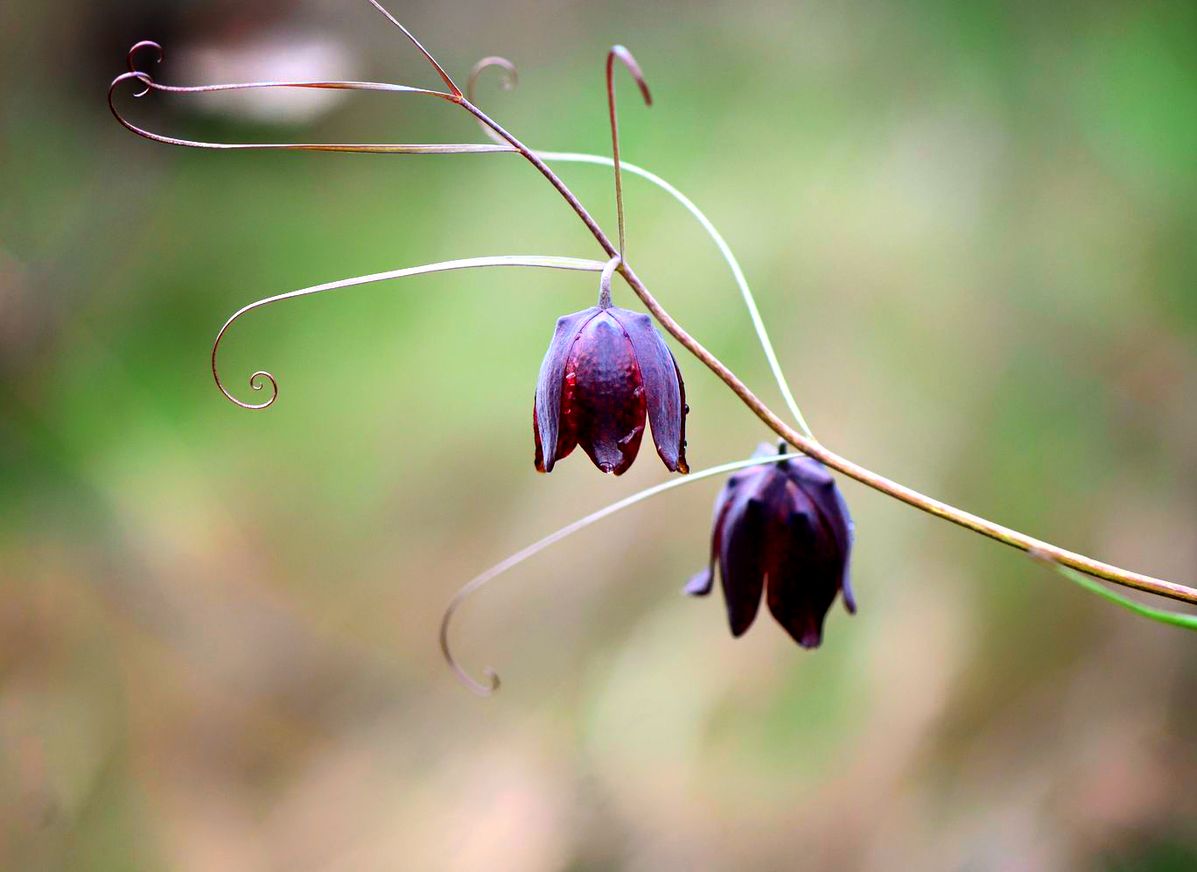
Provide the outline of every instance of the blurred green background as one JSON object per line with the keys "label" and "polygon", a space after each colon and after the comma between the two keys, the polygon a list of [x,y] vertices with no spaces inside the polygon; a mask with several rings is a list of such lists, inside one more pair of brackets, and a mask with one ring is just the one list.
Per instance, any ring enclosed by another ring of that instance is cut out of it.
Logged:
{"label": "blurred green background", "polygon": [[[594,276],[536,271],[481,271],[414,278],[281,304],[239,321],[221,349],[224,380],[242,398],[253,369],[275,372],[282,395],[267,413],[235,409],[213,387],[206,356],[222,321],[247,301],[320,282],[449,258],[516,253],[600,256],[582,226],[537,174],[513,156],[394,157],[181,151],[135,139],[109,117],[103,93],[136,39],[165,44],[164,83],[333,75],[436,85],[417,54],[362,1],[14,2],[0,7],[0,736],[0,868],[25,870],[696,869],[1197,869],[1197,646],[1191,634],[1131,617],[1006,549],[845,482],[859,532],[854,562],[859,615],[832,609],[822,650],[800,652],[765,614],[743,640],[730,639],[719,601],[684,601],[679,586],[705,560],[716,480],[687,487],[590,529],[504,578],[461,611],[454,630],[467,668],[493,664],[506,678],[502,694],[481,702],[455,683],[436,650],[437,621],[453,590],[478,571],[571,519],[666,476],[649,446],[623,479],[601,477],[579,453],[546,478],[533,472],[530,409],[537,369],[557,316],[592,304]],[[511,56],[524,76],[513,94],[485,82],[480,103],[536,148],[608,152],[601,60],[615,40],[637,53],[658,101],[645,111],[622,79],[625,156],[669,178],[710,214],[742,259],[799,399],[819,438],[843,454],[927,492],[1101,559],[1191,584],[1197,576],[1197,6],[1191,3],[621,3],[392,1],[391,7],[459,78],[485,53]],[[433,101],[382,95],[129,99],[120,105],[153,130],[227,141],[477,141],[468,116]],[[628,178],[629,256],[666,307],[780,410],[780,403],[727,270],[695,223],[664,193]],[[694,469],[748,455],[768,434],[711,375],[685,357],[691,460]],[[608,172],[563,164],[563,174],[604,225],[614,228]]]}

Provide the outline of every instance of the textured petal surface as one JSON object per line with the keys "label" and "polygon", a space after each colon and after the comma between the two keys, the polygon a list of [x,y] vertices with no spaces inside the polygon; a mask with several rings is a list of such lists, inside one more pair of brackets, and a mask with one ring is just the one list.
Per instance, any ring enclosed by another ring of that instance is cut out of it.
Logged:
{"label": "textured petal surface", "polygon": [[569,451],[558,451],[560,420],[565,373],[570,351],[584,325],[600,312],[597,306],[558,318],[554,334],[541,366],[535,398],[533,416],[536,445],[536,468],[542,472],[550,472],[557,460]]}
{"label": "textured petal surface", "polygon": [[564,375],[561,402],[561,431],[570,432],[600,470],[617,475],[627,470],[636,458],[643,435],[646,417],[646,403],[641,371],[631,343],[620,322],[607,310],[599,313],[585,323],[569,352]]}
{"label": "textured petal surface", "polygon": [[608,310],[609,314],[622,325],[630,341],[640,368],[646,397],[648,419],[659,455],[669,470],[686,472],[684,422],[685,415],[684,390],[679,369],[670,351],[648,315],[621,308],[614,307]]}

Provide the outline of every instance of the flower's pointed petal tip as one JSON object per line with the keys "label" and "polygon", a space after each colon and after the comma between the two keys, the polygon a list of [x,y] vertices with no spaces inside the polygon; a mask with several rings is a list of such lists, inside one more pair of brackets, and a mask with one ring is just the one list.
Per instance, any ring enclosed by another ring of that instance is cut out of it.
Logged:
{"label": "flower's pointed petal tip", "polygon": [[534,452],[534,467],[538,473],[546,473],[551,472],[554,463],[554,459],[551,455],[548,459],[544,457],[540,430],[535,400],[534,399],[533,412],[533,429],[535,449]]}
{"label": "flower's pointed petal tip", "polygon": [[726,521],[726,534],[720,543],[719,570],[727,614],[733,636],[739,637],[752,625],[760,608],[765,581],[764,551],[765,537],[765,504],[755,493],[749,492],[736,498],[729,509]]}
{"label": "flower's pointed petal tip", "polygon": [[594,466],[606,475],[620,476],[629,470],[638,455],[639,445],[639,438],[634,443],[618,447],[607,445],[583,445],[583,449],[590,458]]}
{"label": "flower's pointed petal tip", "polygon": [[796,640],[801,648],[808,650],[813,650],[819,648],[821,644],[821,632],[817,629],[812,628],[806,631]]}
{"label": "flower's pointed petal tip", "polygon": [[670,472],[688,469],[685,458],[685,418],[684,385],[675,359],[648,315],[614,307],[607,311],[623,328],[631,344],[642,376],[648,419],[659,455]]}
{"label": "flower's pointed petal tip", "polygon": [[778,617],[778,622],[793,641],[803,649],[812,650],[820,647],[822,640],[822,629],[821,622],[808,619],[797,618],[784,622]]}
{"label": "flower's pointed petal tip", "polygon": [[854,593],[851,586],[849,574],[846,569],[842,581],[842,587],[841,589],[845,608],[849,614],[855,615],[857,611],[857,605]]}
{"label": "flower's pointed petal tip", "polygon": [[733,622],[729,622],[730,631],[733,638],[739,638],[743,636],[751,626],[754,620],[751,619],[739,625]]}
{"label": "flower's pointed petal tip", "polygon": [[693,575],[688,581],[682,590],[684,594],[692,597],[707,596],[711,591],[713,587],[713,572],[708,568]]}
{"label": "flower's pointed petal tip", "polygon": [[[744,635],[751,627],[755,621],[759,611],[760,597],[760,592],[749,579],[747,585],[748,591],[730,589],[725,585],[724,590],[725,602],[730,632],[735,639]],[[763,579],[760,580],[761,587],[763,587]]]}

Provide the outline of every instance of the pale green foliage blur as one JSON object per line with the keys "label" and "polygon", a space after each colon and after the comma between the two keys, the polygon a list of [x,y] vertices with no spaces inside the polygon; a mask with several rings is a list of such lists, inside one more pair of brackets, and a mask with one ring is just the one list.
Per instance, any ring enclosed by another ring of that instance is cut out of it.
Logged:
{"label": "pale green foliage blur", "polygon": [[[234,409],[213,387],[206,355],[223,319],[250,300],[314,283],[437,260],[493,254],[600,255],[579,222],[531,169],[509,156],[407,158],[182,152],[131,137],[108,116],[103,92],[137,38],[166,43],[162,81],[186,81],[207,48],[221,58],[271,33],[282,46],[256,75],[269,76],[305,45],[340,74],[430,86],[433,74],[362,2],[14,3],[0,5],[0,867],[7,869],[1190,869],[1197,865],[1197,651],[1191,634],[1134,617],[1015,553],[845,483],[859,532],[854,575],[860,614],[833,609],[821,651],[800,652],[764,614],[744,639],[730,639],[718,600],[684,601],[678,588],[705,559],[714,481],[682,489],[606,522],[530,562],[463,609],[455,627],[463,662],[503,673],[503,693],[483,703],[456,685],[435,647],[439,613],[462,580],[571,519],[665,476],[649,445],[624,479],[604,479],[578,454],[545,478],[532,471],[533,382],[556,316],[593,304],[592,275],[502,271],[429,276],[301,300],[248,316],[224,342],[223,377],[242,398],[255,368],[278,375],[281,398],[264,414]],[[1187,3],[592,3],[392,0],[392,8],[459,77],[483,54],[509,55],[523,74],[514,94],[484,82],[481,102],[534,147],[607,153],[601,61],[610,42],[627,43],[645,68],[657,105],[621,104],[624,156],[672,180],[711,216],[742,259],[795,392],[817,435],[835,450],[929,493],[1099,558],[1192,584],[1197,568],[1197,9]],[[780,410],[781,404],[727,271],[698,227],[666,194],[627,179],[629,256],[667,308]],[[277,121],[249,118],[245,102],[214,106],[159,97],[121,103],[156,130],[227,140],[471,141],[482,136],[464,114],[428,101],[360,94]],[[694,469],[748,455],[767,434],[710,375],[681,357],[690,405],[689,454]],[[609,175],[596,167],[562,166],[569,183],[613,232]]]}

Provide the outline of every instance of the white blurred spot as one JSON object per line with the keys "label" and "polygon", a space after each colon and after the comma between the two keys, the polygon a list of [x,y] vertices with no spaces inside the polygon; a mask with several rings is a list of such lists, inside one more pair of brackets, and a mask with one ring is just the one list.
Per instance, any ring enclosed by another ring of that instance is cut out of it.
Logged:
{"label": "white blurred spot", "polygon": [[[180,55],[181,78],[188,84],[209,84],[266,81],[308,81],[353,79],[355,66],[352,55],[340,41],[321,36],[289,32],[228,44],[197,46],[183,50]],[[279,124],[305,124],[326,113],[347,95],[344,91],[289,88],[266,88],[200,95],[196,103],[211,113],[249,121]]]}

